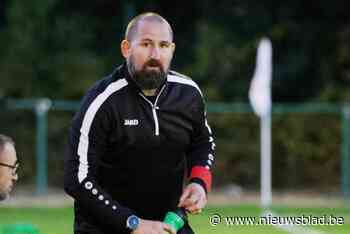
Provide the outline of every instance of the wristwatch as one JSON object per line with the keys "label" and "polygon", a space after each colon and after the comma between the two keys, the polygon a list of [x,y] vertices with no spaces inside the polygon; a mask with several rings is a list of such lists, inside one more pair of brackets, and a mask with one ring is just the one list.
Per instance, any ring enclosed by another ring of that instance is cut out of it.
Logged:
{"label": "wristwatch", "polygon": [[128,217],[126,222],[126,226],[129,230],[133,231],[136,230],[140,223],[140,218],[135,215],[132,215]]}

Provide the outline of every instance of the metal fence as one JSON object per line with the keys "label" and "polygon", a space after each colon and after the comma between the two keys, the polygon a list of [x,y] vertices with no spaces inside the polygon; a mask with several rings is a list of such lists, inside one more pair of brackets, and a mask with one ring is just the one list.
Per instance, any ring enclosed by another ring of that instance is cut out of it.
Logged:
{"label": "metal fence", "polygon": [[[36,177],[35,181],[36,185],[36,193],[40,195],[47,193],[48,185],[48,137],[47,133],[48,125],[48,115],[49,111],[76,111],[79,107],[79,102],[71,101],[50,100],[50,99],[43,98],[41,99],[27,99],[23,100],[15,99],[6,99],[1,102],[0,109],[6,109],[10,111],[19,110],[29,110],[35,112],[36,145],[35,149],[36,153]],[[350,169],[349,171],[350,157],[349,155],[350,151],[350,105],[346,104],[309,103],[302,104],[273,104],[272,114],[276,115],[281,115],[291,113],[324,113],[337,115],[341,117],[341,179],[341,191],[344,196],[348,198],[350,197]],[[207,104],[208,112],[211,113],[252,113],[252,110],[249,104],[245,103],[214,103],[212,102]]]}

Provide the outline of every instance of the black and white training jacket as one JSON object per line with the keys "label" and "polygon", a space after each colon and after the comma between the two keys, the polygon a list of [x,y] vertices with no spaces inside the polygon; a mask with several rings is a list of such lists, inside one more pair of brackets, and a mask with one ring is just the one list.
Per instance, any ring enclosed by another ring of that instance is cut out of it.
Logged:
{"label": "black and white training jacket", "polygon": [[75,199],[75,233],[101,233],[105,234],[128,233],[126,229],[126,218],[133,214],[145,219],[156,220],[163,220],[165,213],[176,208],[183,189],[184,177],[202,185],[207,192],[211,188],[211,169],[214,159],[214,150],[215,146],[210,127],[207,122],[204,102],[202,94],[196,83],[189,78],[175,72],[170,71],[165,82],[158,91],[156,98],[149,98],[144,95],[136,83],[129,75],[125,63],[119,67],[109,76],[97,82],[87,93],[83,99],[80,109],[75,115],[70,132],[68,151],[65,162],[64,183],[66,192]]}

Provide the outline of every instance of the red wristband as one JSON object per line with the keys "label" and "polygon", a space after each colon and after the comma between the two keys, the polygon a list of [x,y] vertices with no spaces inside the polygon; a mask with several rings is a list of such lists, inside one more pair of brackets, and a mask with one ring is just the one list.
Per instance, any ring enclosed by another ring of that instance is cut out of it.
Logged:
{"label": "red wristband", "polygon": [[206,168],[202,166],[194,166],[191,171],[190,178],[190,179],[197,178],[201,179],[205,184],[206,188],[208,192],[211,190],[212,179],[212,175],[209,169]]}

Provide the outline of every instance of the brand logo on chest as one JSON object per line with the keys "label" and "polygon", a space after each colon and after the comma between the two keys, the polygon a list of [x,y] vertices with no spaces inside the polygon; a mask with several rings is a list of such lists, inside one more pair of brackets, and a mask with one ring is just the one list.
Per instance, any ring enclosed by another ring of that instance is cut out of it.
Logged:
{"label": "brand logo on chest", "polygon": [[124,122],[124,126],[135,126],[139,124],[139,120],[137,119],[125,119]]}

